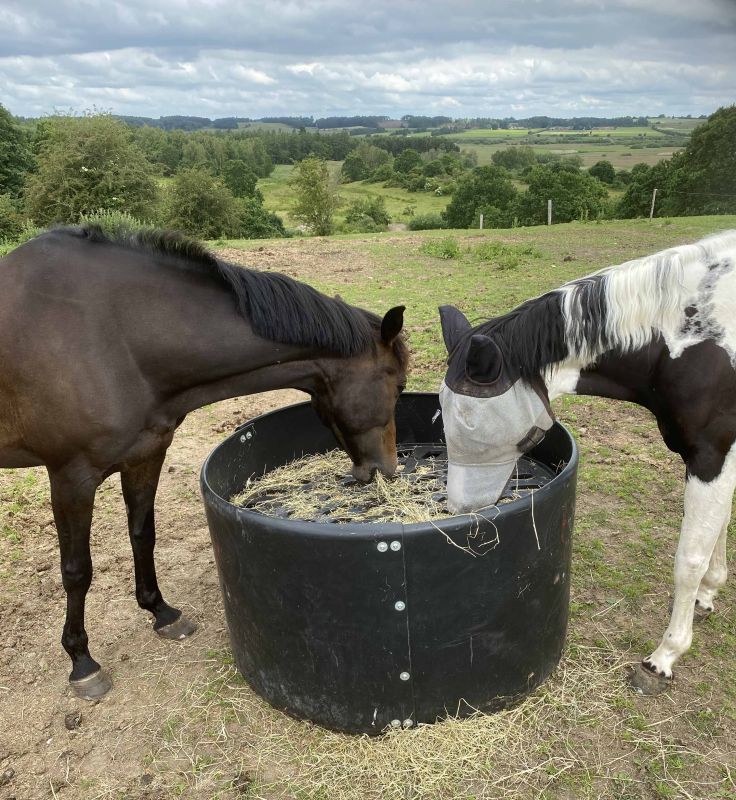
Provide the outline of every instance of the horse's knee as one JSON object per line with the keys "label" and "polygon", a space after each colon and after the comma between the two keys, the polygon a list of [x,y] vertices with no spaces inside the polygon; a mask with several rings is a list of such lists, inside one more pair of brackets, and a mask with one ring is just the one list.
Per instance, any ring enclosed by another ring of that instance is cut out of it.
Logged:
{"label": "horse's knee", "polygon": [[92,577],[92,568],[91,561],[74,559],[64,562],[61,567],[62,583],[66,592],[75,591],[81,591],[85,592],[90,588]]}

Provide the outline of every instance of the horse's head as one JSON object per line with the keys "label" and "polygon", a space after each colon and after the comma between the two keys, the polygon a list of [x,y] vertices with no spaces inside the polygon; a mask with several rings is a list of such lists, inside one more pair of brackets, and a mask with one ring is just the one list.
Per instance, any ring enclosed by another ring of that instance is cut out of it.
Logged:
{"label": "horse's head", "polygon": [[554,422],[543,381],[525,382],[517,365],[507,363],[493,337],[473,332],[470,324],[461,312],[452,306],[442,306],[440,310],[443,335],[448,352],[448,368],[439,393],[448,454],[447,498],[451,513],[466,513],[495,503],[501,495],[519,457],[539,442]]}
{"label": "horse's head", "polygon": [[353,358],[325,360],[323,370],[324,385],[312,397],[313,406],[324,423],[331,428],[337,439],[353,461],[352,475],[360,482],[369,482],[377,470],[387,477],[394,475],[397,465],[395,420],[394,416],[396,401],[406,383],[407,351],[400,335],[403,324],[404,305],[389,310],[376,327],[374,347]]}

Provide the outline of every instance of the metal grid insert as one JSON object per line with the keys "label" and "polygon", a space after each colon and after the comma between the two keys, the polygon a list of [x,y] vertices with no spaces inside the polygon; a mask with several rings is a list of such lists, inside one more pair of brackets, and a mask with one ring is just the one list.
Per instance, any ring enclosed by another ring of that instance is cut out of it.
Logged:
{"label": "metal grid insert", "polygon": [[[417,496],[429,498],[446,509],[447,450],[442,444],[419,444],[411,446],[399,446],[398,453],[399,470],[397,480],[407,481],[417,489]],[[351,487],[355,497],[346,514],[343,502],[335,502],[327,494],[317,495],[317,499],[324,502],[316,511],[310,521],[332,524],[341,523],[379,521],[380,515],[375,512],[373,499],[350,474],[346,473],[339,478],[340,486]],[[504,504],[523,497],[549,483],[557,473],[552,469],[528,456],[523,456],[519,461],[497,505]],[[252,498],[244,507],[270,516],[285,519],[293,516],[285,500],[294,488],[274,488]],[[301,491],[309,492],[315,488],[314,482],[304,482],[301,487]]]}

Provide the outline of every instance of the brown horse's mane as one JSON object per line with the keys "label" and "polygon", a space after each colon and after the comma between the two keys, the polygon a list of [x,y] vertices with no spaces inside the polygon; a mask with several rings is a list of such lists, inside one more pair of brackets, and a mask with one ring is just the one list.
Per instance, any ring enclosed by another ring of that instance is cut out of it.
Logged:
{"label": "brown horse's mane", "polygon": [[[366,310],[347,304],[339,298],[330,298],[308,285],[280,273],[243,268],[219,259],[200,242],[177,231],[148,228],[109,234],[96,225],[57,228],[52,231],[96,243],[110,244],[165,257],[155,262],[157,266],[170,265],[208,275],[232,292],[240,312],[251,324],[255,332],[264,338],[291,345],[313,347],[346,357],[357,355],[374,348],[380,335],[381,318]],[[408,350],[401,336],[394,343],[394,350],[403,367],[408,360]]]}

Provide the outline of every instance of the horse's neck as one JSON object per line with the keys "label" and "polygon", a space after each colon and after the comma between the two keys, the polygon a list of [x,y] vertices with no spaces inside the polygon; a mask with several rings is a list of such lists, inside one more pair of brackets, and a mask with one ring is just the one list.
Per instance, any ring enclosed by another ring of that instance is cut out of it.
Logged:
{"label": "horse's neck", "polygon": [[634,402],[649,408],[652,406],[652,390],[654,383],[654,371],[665,348],[661,337],[655,337],[648,345],[635,351],[624,353],[610,351],[602,354],[590,363],[584,364],[572,358],[548,370],[544,375],[550,399],[566,394],[590,395]]}

